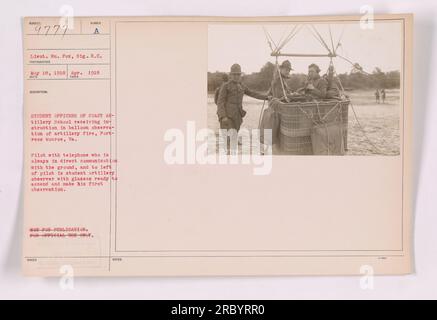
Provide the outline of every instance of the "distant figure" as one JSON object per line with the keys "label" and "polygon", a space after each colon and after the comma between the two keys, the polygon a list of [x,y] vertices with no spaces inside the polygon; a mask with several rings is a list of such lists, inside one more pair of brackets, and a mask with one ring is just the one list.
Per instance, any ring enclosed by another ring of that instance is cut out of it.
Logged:
{"label": "distant figure", "polygon": [[385,89],[382,89],[381,92],[382,103],[384,104],[385,103],[386,95]]}
{"label": "distant figure", "polygon": [[375,94],[376,103],[379,104],[380,102],[380,93],[378,89],[376,89]]}

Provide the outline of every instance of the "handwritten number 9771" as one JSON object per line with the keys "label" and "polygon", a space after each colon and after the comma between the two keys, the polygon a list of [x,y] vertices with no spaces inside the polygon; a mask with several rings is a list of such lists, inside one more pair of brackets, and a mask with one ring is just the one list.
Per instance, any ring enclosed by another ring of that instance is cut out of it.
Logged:
{"label": "handwritten number 9771", "polygon": [[36,34],[39,35],[60,35],[64,36],[66,33],[68,29],[68,25],[62,25],[56,24],[58,25],[45,25],[43,26],[39,25],[35,27]]}

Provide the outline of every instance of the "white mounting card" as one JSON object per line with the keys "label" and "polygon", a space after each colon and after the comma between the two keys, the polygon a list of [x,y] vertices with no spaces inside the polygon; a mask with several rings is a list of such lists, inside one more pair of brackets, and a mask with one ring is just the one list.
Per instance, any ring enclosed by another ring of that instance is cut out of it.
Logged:
{"label": "white mounting card", "polygon": [[320,275],[407,274],[412,272],[411,246],[412,242],[412,51],[413,16],[408,13],[364,18],[359,16],[283,17],[29,17],[23,18],[24,56],[24,123],[25,127],[23,273],[30,276],[59,276],[69,270],[79,276]]}

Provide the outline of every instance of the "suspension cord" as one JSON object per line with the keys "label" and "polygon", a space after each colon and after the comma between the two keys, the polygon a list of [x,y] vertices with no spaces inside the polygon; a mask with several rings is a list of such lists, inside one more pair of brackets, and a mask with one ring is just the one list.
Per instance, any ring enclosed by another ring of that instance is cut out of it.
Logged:
{"label": "suspension cord", "polygon": [[[381,154],[383,153],[371,140],[366,133],[363,126],[361,124],[356,113],[353,103],[350,100],[351,109],[352,109],[355,120],[359,127],[363,135],[367,141],[374,149],[375,152]],[[344,96],[344,88],[338,75],[336,71],[334,71],[335,73],[336,78],[338,79],[338,83],[339,83],[343,94]]]}
{"label": "suspension cord", "polygon": [[336,56],[342,59],[351,64],[354,68],[358,70],[362,73],[368,75],[372,75],[368,72],[364,71],[364,69],[357,63],[353,63],[352,61],[345,57],[337,54]]}
{"label": "suspension cord", "polygon": [[337,46],[336,46],[334,51],[336,52],[340,45],[341,45],[341,41],[345,30],[345,25],[343,25],[342,31],[339,38],[338,39]]}
{"label": "suspension cord", "polygon": [[[270,48],[272,52],[275,50],[276,50],[277,46],[264,26],[262,26],[266,39]],[[275,47],[275,49],[273,49],[272,44],[272,42]]]}
{"label": "suspension cord", "polygon": [[258,130],[259,128],[260,130],[261,122],[261,121],[265,105],[265,101],[267,100],[263,100],[263,103],[259,118]]}
{"label": "suspension cord", "polygon": [[322,44],[327,50],[331,55],[332,53],[329,47],[326,43],[323,38],[318,31],[314,25],[311,25],[311,26],[319,38]]}
{"label": "suspension cord", "polygon": [[279,68],[278,62],[278,58],[276,56],[276,67],[280,80],[283,92],[284,97],[287,103],[288,101],[289,103],[289,100],[287,96],[283,80],[282,75]]}
{"label": "suspension cord", "polygon": [[333,38],[331,30],[331,26],[329,25],[328,24],[330,38],[331,42],[332,49],[332,53],[335,54],[335,50],[336,50],[334,46]]}
{"label": "suspension cord", "polygon": [[374,149],[375,152],[381,154],[383,153],[371,140],[367,135],[356,114],[355,109],[351,101],[351,106],[354,116],[355,119],[358,125],[364,136],[368,142]]}
{"label": "suspension cord", "polygon": [[288,35],[284,40],[280,42],[276,50],[277,54],[287,43],[289,43],[292,38],[299,32],[302,27],[302,25],[295,25],[293,29],[292,29]]}

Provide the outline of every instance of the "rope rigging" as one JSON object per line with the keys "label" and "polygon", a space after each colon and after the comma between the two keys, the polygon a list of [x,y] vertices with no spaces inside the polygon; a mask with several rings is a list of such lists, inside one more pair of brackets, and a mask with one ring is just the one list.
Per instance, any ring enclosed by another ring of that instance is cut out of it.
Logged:
{"label": "rope rigging", "polygon": [[[286,102],[289,102],[286,92],[283,78],[279,68],[278,57],[281,56],[306,57],[330,57],[329,67],[327,73],[332,71],[339,85],[341,93],[341,96],[345,97],[345,90],[337,73],[334,67],[333,58],[337,57],[349,63],[354,68],[351,70],[370,75],[370,73],[366,72],[363,67],[347,58],[337,53],[339,47],[343,47],[341,42],[344,34],[345,29],[344,25],[336,46],[334,45],[334,41],[330,24],[328,27],[331,49],[323,38],[320,33],[314,25],[305,25],[315,39],[328,51],[328,55],[314,54],[284,54],[280,52],[286,44],[290,42],[303,27],[303,24],[294,25],[294,26],[284,39],[286,32],[284,31],[277,45],[265,27],[263,25],[263,28],[267,42],[271,50],[271,55],[275,57],[276,72],[278,72],[284,97]],[[375,145],[368,136],[356,113],[354,106],[350,100],[350,105],[352,109],[355,121],[367,142],[371,145],[375,153],[382,153],[380,149]],[[300,106],[299,108],[307,117],[308,115]],[[261,116],[264,109],[264,103],[262,109],[260,116],[259,123],[261,120]],[[272,42],[274,46],[273,49]]]}
{"label": "rope rigging", "polygon": [[334,51],[336,52],[337,50],[341,45],[341,41],[344,34],[345,28],[345,26],[343,26],[340,36],[338,40],[337,45]]}
{"label": "rope rigging", "polygon": [[332,49],[332,51],[335,55],[335,51],[333,39],[331,30],[331,26],[329,24],[328,28],[329,26],[329,32],[331,43]]}
{"label": "rope rigging", "polygon": [[301,30],[302,26],[303,25],[295,25],[294,27],[288,35],[284,40],[276,51],[279,53],[280,50],[295,37],[297,33]]}
{"label": "rope rigging", "polygon": [[310,26],[317,35],[317,36],[322,44],[326,49],[328,52],[328,53],[332,54],[332,53],[329,47],[314,25],[311,24]]}

